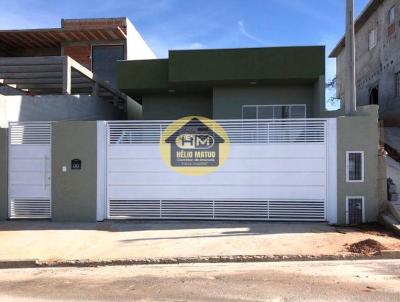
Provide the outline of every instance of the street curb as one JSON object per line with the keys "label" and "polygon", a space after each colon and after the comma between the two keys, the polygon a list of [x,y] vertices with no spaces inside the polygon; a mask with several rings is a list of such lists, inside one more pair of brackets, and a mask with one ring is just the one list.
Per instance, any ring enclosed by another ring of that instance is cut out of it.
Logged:
{"label": "street curb", "polygon": [[1,260],[0,263],[0,269],[17,268],[27,268],[36,267],[37,265],[37,261],[39,260],[33,259],[26,259],[24,260]]}
{"label": "street curb", "polygon": [[110,266],[133,265],[149,265],[172,264],[184,264],[207,263],[230,263],[253,262],[267,262],[322,261],[357,260],[399,259],[400,259],[400,251],[386,250],[379,255],[369,256],[353,254],[343,255],[275,255],[271,256],[265,255],[243,255],[221,256],[180,257],[143,258],[122,259],[102,260],[91,260],[87,259],[77,260],[65,260],[49,261],[26,259],[28,260],[6,260],[0,261],[0,269],[23,268],[65,267],[89,267]]}

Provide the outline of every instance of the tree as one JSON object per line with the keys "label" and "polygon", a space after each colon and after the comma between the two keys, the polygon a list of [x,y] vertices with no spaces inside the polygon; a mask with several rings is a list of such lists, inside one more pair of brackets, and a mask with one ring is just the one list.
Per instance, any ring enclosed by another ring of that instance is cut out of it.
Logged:
{"label": "tree", "polygon": [[340,99],[336,97],[336,90],[337,78],[336,76],[330,80],[327,81],[325,85],[326,89],[331,92],[327,95],[331,95],[327,98],[327,103],[329,103],[333,106],[335,106],[335,107],[339,105],[340,108]]}

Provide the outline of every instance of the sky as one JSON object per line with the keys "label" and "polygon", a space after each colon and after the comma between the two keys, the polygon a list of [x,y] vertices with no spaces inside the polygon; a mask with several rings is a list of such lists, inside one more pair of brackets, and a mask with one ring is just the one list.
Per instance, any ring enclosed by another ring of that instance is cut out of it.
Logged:
{"label": "sky", "polygon": [[[41,0],[0,0],[0,29],[12,29],[54,27],[60,27],[60,18],[128,17],[158,57],[167,57],[169,49],[231,48],[244,47],[291,46],[301,45],[326,45],[326,53],[327,57],[344,33],[345,19],[345,0],[127,0],[109,1],[71,0],[67,1]],[[326,58],[326,78],[330,81],[335,75],[335,60]],[[369,0],[355,0],[355,11],[356,17],[366,5]],[[327,91],[327,98],[331,95],[333,91]]]}

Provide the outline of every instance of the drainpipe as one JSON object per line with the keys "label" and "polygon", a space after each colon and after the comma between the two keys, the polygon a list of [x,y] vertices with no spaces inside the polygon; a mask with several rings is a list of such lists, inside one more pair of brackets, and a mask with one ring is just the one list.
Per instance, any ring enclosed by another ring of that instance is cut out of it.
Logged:
{"label": "drainpipe", "polygon": [[345,98],[344,102],[346,115],[350,115],[355,114],[356,110],[356,90],[355,67],[355,46],[354,15],[354,0],[346,0],[346,24],[345,47],[345,61],[346,65],[345,70]]}

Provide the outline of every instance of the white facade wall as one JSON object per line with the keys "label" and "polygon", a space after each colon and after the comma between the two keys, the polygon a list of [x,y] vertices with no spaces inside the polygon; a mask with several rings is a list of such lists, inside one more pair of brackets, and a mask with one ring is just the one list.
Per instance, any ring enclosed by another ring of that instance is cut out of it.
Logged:
{"label": "white facade wall", "polygon": [[136,29],[129,19],[126,19],[127,33],[127,55],[126,60],[152,59],[156,59],[156,56]]}

